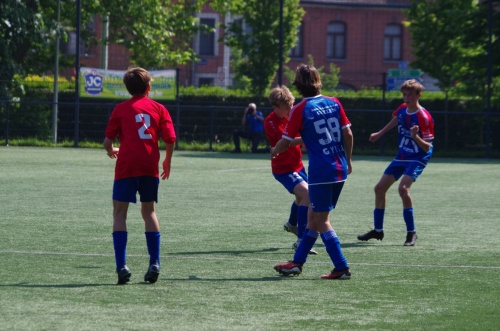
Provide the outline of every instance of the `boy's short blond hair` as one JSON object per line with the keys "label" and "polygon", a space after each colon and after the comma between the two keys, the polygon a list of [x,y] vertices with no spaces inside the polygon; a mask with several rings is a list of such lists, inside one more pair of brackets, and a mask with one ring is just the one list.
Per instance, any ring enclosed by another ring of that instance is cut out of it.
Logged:
{"label": "boy's short blond hair", "polygon": [[286,86],[278,86],[274,88],[273,89],[269,96],[269,101],[272,106],[287,106],[291,108],[292,108],[295,100],[294,96]]}
{"label": "boy's short blond hair", "polygon": [[400,86],[400,90],[401,92],[409,90],[409,91],[413,91],[419,94],[424,90],[424,86],[416,80],[414,79],[409,79],[411,80],[407,80]]}

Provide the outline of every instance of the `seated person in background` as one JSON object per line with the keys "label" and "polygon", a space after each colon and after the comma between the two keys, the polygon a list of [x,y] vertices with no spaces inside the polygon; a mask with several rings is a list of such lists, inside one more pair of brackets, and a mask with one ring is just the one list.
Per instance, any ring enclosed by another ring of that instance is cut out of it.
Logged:
{"label": "seated person in background", "polygon": [[241,153],[240,142],[240,137],[251,140],[251,149],[252,153],[268,152],[264,150],[260,151],[259,152],[258,147],[260,141],[264,136],[264,117],[261,111],[257,111],[256,103],[250,103],[245,110],[242,119],[242,129],[238,129],[233,131],[233,136],[235,148],[233,152],[236,153]]}

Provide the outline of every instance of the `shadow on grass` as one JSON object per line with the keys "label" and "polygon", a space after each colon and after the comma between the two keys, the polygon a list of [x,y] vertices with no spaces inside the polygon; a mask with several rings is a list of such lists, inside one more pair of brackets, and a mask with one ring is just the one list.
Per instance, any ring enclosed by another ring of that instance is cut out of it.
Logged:
{"label": "shadow on grass", "polygon": [[171,256],[180,255],[210,255],[214,254],[231,255],[252,254],[264,253],[271,252],[276,252],[281,250],[284,248],[266,248],[268,249],[254,250],[242,250],[238,251],[234,250],[233,251],[229,250],[209,251],[187,252],[186,252],[167,253]]}
{"label": "shadow on grass", "polygon": [[[112,287],[130,286],[133,285],[145,285],[152,286],[155,285],[148,282],[141,282],[133,283],[131,282],[125,285],[119,285],[115,283],[99,284],[88,284],[90,283],[82,284],[34,284],[23,282],[24,283],[10,284],[0,284],[0,287],[8,287],[31,288],[74,288],[97,287],[109,286]],[[293,277],[279,276],[280,275],[266,277],[248,278],[201,278],[195,275],[191,275],[186,278],[161,278],[158,280],[167,281],[192,281],[215,282],[237,281],[240,282],[258,282],[277,281],[281,281],[295,278],[297,277]],[[302,278],[302,280],[308,280],[303,278]]]}
{"label": "shadow on grass", "polygon": [[[360,242],[352,242],[348,243],[342,242],[341,245],[342,248],[356,248],[365,247],[369,247],[378,246],[376,245],[378,244],[374,241],[370,242],[364,242],[358,241]],[[379,243],[378,243],[379,246],[381,244]]]}
{"label": "shadow on grass", "polygon": [[187,278],[167,278],[162,280],[169,281],[193,281],[212,282],[217,281],[215,282],[235,281],[254,282],[277,281],[281,281],[294,278],[296,277],[273,276],[252,278],[201,278],[195,275],[192,275]]}
{"label": "shadow on grass", "polygon": [[260,159],[270,161],[270,157],[268,152],[257,153],[245,152],[240,153],[222,152],[196,152],[184,151],[180,151],[176,153],[176,157],[193,158],[199,158],[222,159]]}
{"label": "shadow on grass", "polygon": [[21,283],[15,284],[0,284],[0,287],[21,287],[28,288],[75,288],[92,287],[111,286],[115,286],[117,285],[113,283],[99,284],[33,284],[25,282]]}
{"label": "shadow on grass", "polygon": [[[221,251],[210,251],[188,252],[184,252],[168,253],[169,256],[192,255],[214,255],[218,254],[225,255],[231,255],[254,254],[262,253],[277,252],[283,250],[291,251],[290,247],[283,248],[279,248],[273,247],[275,248],[270,248],[259,250],[242,250],[238,251],[234,250],[233,251],[229,250]],[[341,243],[341,248],[353,248],[370,247],[377,246],[377,243],[373,242],[374,243],[364,242],[353,242],[349,243]],[[325,248],[324,244],[320,243],[317,243],[313,246],[316,248]]]}

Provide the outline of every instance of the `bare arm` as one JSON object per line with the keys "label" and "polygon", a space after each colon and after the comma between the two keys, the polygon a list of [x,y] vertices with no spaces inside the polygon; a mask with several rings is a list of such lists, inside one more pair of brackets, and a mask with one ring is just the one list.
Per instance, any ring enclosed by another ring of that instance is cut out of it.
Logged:
{"label": "bare arm", "polygon": [[291,143],[291,141],[283,138],[282,137],[275,146],[276,147],[271,148],[271,150],[270,152],[272,157],[274,157],[288,149]]}
{"label": "bare arm", "polygon": [[416,125],[410,128],[413,140],[418,144],[420,148],[427,152],[429,151],[431,147],[431,143],[424,140],[418,134],[419,130],[419,126]]}
{"label": "bare arm", "polygon": [[296,137],[298,138],[294,138],[290,143],[290,146],[302,145],[303,143],[303,141],[301,137]]}
{"label": "bare arm", "polygon": [[106,137],[103,142],[103,146],[106,151],[107,151],[107,155],[111,158],[117,158],[117,157],[119,150],[120,149],[113,146],[113,141],[110,139]]}
{"label": "bare arm", "polygon": [[163,171],[161,175],[162,180],[168,179],[170,175],[171,165],[171,161],[174,149],[174,143],[167,143],[166,146],[166,155],[164,160],[162,163]]}
{"label": "bare arm", "polygon": [[347,127],[342,130],[342,131],[344,142],[345,152],[348,168],[348,174],[351,174],[352,170],[352,155],[354,138],[353,137],[352,130],[349,128],[351,127]]}
{"label": "bare arm", "polygon": [[370,143],[371,142],[375,142],[381,138],[386,132],[397,126],[397,117],[393,117],[391,120],[384,128],[377,132],[371,134],[369,138]]}

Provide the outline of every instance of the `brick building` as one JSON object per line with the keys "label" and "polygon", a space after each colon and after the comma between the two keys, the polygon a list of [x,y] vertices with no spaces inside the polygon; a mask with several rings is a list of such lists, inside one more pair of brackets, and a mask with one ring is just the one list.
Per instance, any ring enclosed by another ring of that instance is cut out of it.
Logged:
{"label": "brick building", "polygon": [[[405,16],[402,10],[409,7],[409,0],[303,0],[299,2],[306,12],[299,33],[299,41],[290,54],[291,61],[286,65],[293,69],[300,63],[308,61],[308,56],[312,56],[315,66],[327,68],[332,62],[340,68],[340,88],[355,88],[381,86],[386,72],[412,60],[409,32],[403,24]],[[198,14],[201,22],[215,28],[216,32],[199,34],[193,38],[193,46],[201,60],[196,63],[180,66],[180,85],[213,85],[232,86],[230,64],[231,50],[217,40],[225,33],[218,27],[218,23],[225,23],[232,19],[230,15],[223,16],[206,6],[202,13]],[[115,45],[108,45],[108,69],[126,69],[130,64],[127,57],[127,51],[122,47]],[[81,59],[82,66],[101,67],[101,46],[95,46]],[[96,35],[99,36],[102,30],[101,22],[97,20],[95,26]]]}

